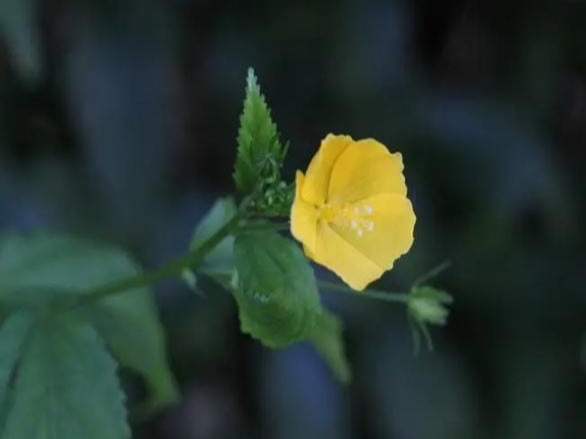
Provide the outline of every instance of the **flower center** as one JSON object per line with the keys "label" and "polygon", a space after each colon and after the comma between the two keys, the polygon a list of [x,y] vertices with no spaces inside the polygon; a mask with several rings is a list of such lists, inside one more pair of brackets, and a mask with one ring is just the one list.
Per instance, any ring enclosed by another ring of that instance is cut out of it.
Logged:
{"label": "flower center", "polygon": [[375,229],[375,224],[372,218],[374,211],[371,205],[352,206],[348,205],[332,204],[327,203],[319,208],[319,218],[324,221],[331,223],[343,228],[347,228],[354,232],[360,239],[366,232],[371,232]]}

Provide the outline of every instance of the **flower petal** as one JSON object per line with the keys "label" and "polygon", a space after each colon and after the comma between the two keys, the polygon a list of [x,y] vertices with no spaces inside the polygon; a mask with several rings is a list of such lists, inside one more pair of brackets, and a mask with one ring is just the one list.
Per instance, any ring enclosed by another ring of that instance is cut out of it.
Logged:
{"label": "flower petal", "polygon": [[307,248],[311,252],[315,247],[317,231],[318,217],[318,211],[314,206],[307,202],[300,196],[305,184],[304,174],[297,170],[296,177],[296,193],[291,212],[291,233],[298,241],[303,242],[307,252]]}
{"label": "flower petal", "polygon": [[324,203],[326,199],[332,171],[337,160],[341,155],[354,140],[349,136],[339,136],[330,134],[322,141],[318,151],[312,160],[307,170],[305,182],[301,195],[306,201],[315,205],[319,205]]}
{"label": "flower petal", "polygon": [[335,231],[325,221],[321,221],[318,227],[318,235],[316,251],[312,253],[311,257],[318,263],[325,266],[342,278],[342,280],[352,288],[358,291],[364,290],[368,284],[381,277],[385,270],[382,269],[352,246]]}
{"label": "flower petal", "polygon": [[351,144],[338,158],[332,171],[327,199],[328,203],[352,203],[376,195],[384,193],[396,194],[406,196],[407,190],[403,173],[403,165],[401,153],[391,154],[385,146],[373,139],[365,139]]}
{"label": "flower petal", "polygon": [[354,229],[343,224],[333,223],[331,227],[351,246],[383,270],[390,270],[397,259],[410,250],[414,240],[413,234],[416,219],[411,202],[404,196],[393,194],[379,194],[365,199],[352,205],[352,209],[356,209],[360,212],[366,210],[373,213],[358,220],[358,226]]}

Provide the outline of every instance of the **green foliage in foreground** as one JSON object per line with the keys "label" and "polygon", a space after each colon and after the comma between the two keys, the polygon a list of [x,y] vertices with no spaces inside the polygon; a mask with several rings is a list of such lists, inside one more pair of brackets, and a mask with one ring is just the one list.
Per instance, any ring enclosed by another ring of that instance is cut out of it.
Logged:
{"label": "green foliage in foreground", "polygon": [[21,345],[20,366],[13,392],[4,403],[8,405],[8,413],[4,433],[4,438],[38,438],[71,439],[86,438],[99,439],[126,438],[130,436],[120,384],[116,372],[116,365],[95,329],[89,324],[73,315],[39,317],[29,329]]}
{"label": "green foliage in foreground", "polygon": [[[177,390],[167,363],[163,330],[149,289],[141,288],[77,308],[70,306],[94,287],[139,274],[137,266],[121,251],[91,242],[64,236],[39,233],[31,235],[7,235],[0,239],[0,308],[5,316],[0,331],[0,383],[4,431],[0,437],[8,439],[39,437],[60,439],[72,437],[121,438],[128,437],[125,409],[112,353],[121,366],[140,374],[148,384],[152,394],[146,408],[153,409],[177,400]],[[8,386],[10,376],[14,376],[14,386]]]}
{"label": "green foliage in foreground", "polygon": [[[291,206],[293,185],[281,180],[280,169],[287,150],[279,141],[277,129],[254,74],[250,70],[238,141],[235,181],[244,198],[238,206],[232,198],[219,199],[196,228],[187,255],[171,261],[158,269],[145,273],[122,251],[99,243],[56,234],[7,234],[0,239],[0,439],[125,439],[130,437],[125,402],[118,374],[122,367],[142,377],[151,393],[143,407],[148,411],[173,403],[179,396],[167,361],[164,333],[148,286],[167,277],[183,275],[190,287],[197,288],[198,275],[209,276],[231,293],[237,305],[242,330],[269,348],[279,348],[303,341],[310,343],[330,367],[334,377],[344,384],[350,382],[352,373],[345,354],[342,320],[322,306],[315,277],[311,265],[295,242],[277,233],[283,225],[269,222],[270,218],[288,216]],[[431,348],[428,325],[445,325],[451,297],[444,292],[416,283],[409,294],[365,290],[360,296],[405,305],[418,345],[422,334]],[[348,292],[348,287],[334,284],[321,284],[330,289]]]}

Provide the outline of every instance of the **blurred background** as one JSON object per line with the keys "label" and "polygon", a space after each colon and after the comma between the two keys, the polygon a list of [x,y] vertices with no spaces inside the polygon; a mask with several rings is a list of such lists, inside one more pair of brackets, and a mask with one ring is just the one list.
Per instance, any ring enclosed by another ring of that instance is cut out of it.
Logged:
{"label": "blurred background", "polygon": [[[309,345],[270,352],[239,332],[236,310],[230,297],[204,282],[200,297],[177,281],[157,285],[156,295],[168,333],[170,357],[184,396],[181,403],[148,419],[134,419],[135,436],[142,439],[283,438],[503,439],[578,438],[586,436],[586,237],[584,233],[586,185],[586,3],[576,0],[431,0],[255,2],[198,0],[0,0],[0,229],[49,229],[102,239],[122,246],[149,268],[185,251],[194,226],[217,197],[233,192],[232,167],[247,66],[254,66],[284,139],[292,142],[285,175],[306,166],[327,132],[375,138],[403,153],[409,190],[418,216],[415,246],[377,286],[403,291],[414,279],[448,258],[454,266],[433,282],[456,297],[448,327],[434,331],[436,351],[415,357],[403,308],[339,294],[323,293],[327,306],[341,314],[347,326],[346,339],[355,377],[352,386],[340,387]],[[125,381],[132,395],[136,386],[131,378]]]}

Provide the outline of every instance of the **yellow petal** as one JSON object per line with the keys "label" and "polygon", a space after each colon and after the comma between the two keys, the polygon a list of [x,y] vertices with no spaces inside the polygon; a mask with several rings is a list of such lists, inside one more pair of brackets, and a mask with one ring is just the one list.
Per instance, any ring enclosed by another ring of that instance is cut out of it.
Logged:
{"label": "yellow petal", "polygon": [[379,266],[370,260],[353,247],[336,232],[324,221],[320,221],[318,228],[318,238],[316,251],[312,254],[312,258],[318,263],[325,266],[342,278],[342,280],[352,288],[358,291],[364,290],[369,283],[381,277],[384,272]]}
{"label": "yellow petal", "polygon": [[383,270],[390,270],[397,259],[409,251],[413,243],[413,235],[416,218],[410,201],[404,196],[393,194],[379,194],[365,199],[352,205],[349,211],[355,211],[359,213],[354,219],[353,227],[349,226],[349,221],[337,221],[332,223],[332,229],[336,232],[351,246]]}
{"label": "yellow petal", "polygon": [[328,203],[352,203],[376,195],[386,193],[395,194],[406,196],[407,190],[404,179],[402,157],[400,153],[391,154],[385,146],[373,139],[365,139],[353,143],[339,156],[332,171],[327,199]]}
{"label": "yellow petal", "polygon": [[400,154],[391,154],[384,145],[372,139],[367,139],[355,142],[350,137],[329,135],[323,140],[318,152],[312,161],[305,176],[299,171],[296,178],[296,194],[291,213],[291,230],[294,237],[303,243],[304,251],[309,258],[335,272],[353,289],[360,291],[382,276],[384,272],[391,269],[396,259],[407,252],[412,245],[414,227],[416,220],[411,203],[406,197],[407,191],[403,174],[402,158]]}
{"label": "yellow petal", "polygon": [[318,211],[314,206],[304,200],[301,196],[304,186],[304,176],[302,172],[297,171],[296,176],[296,194],[291,213],[291,233],[298,241],[303,242],[306,248],[306,255],[315,248],[318,218]]}
{"label": "yellow petal", "polygon": [[330,134],[321,142],[320,148],[312,160],[307,170],[304,187],[301,194],[304,200],[315,205],[319,205],[324,203],[326,199],[332,171],[338,158],[353,141],[351,137],[347,136],[338,136]]}

